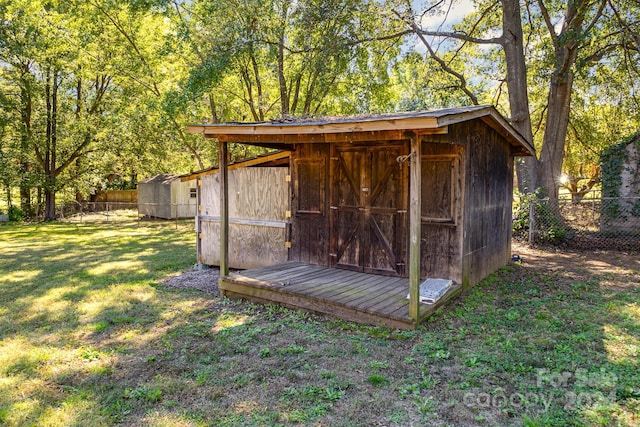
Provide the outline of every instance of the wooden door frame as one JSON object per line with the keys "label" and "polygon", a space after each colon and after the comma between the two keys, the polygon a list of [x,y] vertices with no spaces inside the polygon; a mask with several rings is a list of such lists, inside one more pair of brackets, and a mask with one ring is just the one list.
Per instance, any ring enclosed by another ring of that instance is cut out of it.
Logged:
{"label": "wooden door frame", "polygon": [[[359,238],[362,247],[359,255],[357,271],[366,271],[368,262],[366,250],[371,244],[371,234],[376,232],[376,239],[380,240],[379,233],[385,241],[379,244],[385,244],[390,249],[396,248],[395,252],[391,249],[390,254],[395,259],[394,268],[399,277],[407,277],[408,273],[406,258],[404,262],[405,267],[399,271],[398,256],[408,257],[408,218],[406,214],[408,209],[409,197],[408,169],[402,172],[401,184],[402,192],[399,198],[400,206],[396,215],[405,215],[400,224],[400,229],[396,236],[394,241],[389,241],[385,235],[381,232],[377,223],[371,217],[372,213],[370,205],[382,190],[382,187],[378,189],[371,188],[372,180],[370,169],[370,161],[364,161],[361,172],[361,182],[355,184],[352,177],[348,177],[351,189],[356,191],[362,213],[358,215],[360,232],[355,231],[349,235],[355,234],[356,238]],[[337,190],[334,185],[337,169],[341,166],[336,163],[342,160],[337,151],[361,151],[368,154],[376,149],[382,150],[397,149],[405,156],[409,151],[409,141],[398,140],[388,144],[364,144],[360,145],[346,144],[331,144],[330,153],[329,182],[329,241],[330,245],[328,266],[349,269],[349,266],[338,267],[338,241],[337,218],[339,207],[335,204]],[[366,195],[361,191],[363,177],[369,190]],[[399,167],[403,168],[408,167],[408,162],[399,162]],[[385,183],[391,177],[392,171],[385,175]],[[377,269],[373,274],[386,274]]]}

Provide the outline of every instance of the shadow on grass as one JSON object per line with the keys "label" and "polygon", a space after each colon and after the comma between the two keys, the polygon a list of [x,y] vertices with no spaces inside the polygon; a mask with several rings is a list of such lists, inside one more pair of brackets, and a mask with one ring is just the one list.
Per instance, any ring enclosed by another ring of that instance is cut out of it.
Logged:
{"label": "shadow on grass", "polygon": [[640,297],[638,257],[615,253],[573,253],[557,254],[540,251],[530,251],[524,264],[510,266],[491,276],[465,296],[453,307],[429,325],[429,338],[414,348],[429,361],[431,370],[446,366],[455,368],[448,376],[446,393],[455,401],[456,415],[447,419],[451,422],[489,420],[503,424],[510,418],[526,425],[635,425],[638,402],[632,395],[640,389],[640,375],[637,354],[640,337]]}
{"label": "shadow on grass", "polygon": [[0,424],[97,425],[396,425],[635,425],[639,411],[640,271],[638,257],[615,253],[556,253],[533,251],[522,253],[525,263],[504,268],[438,313],[416,332],[358,325],[274,306],[231,301],[190,289],[166,289],[156,283],[171,272],[185,269],[195,261],[191,230],[144,230],[108,227],[57,225],[0,231],[11,244],[1,248],[0,271],[10,279],[0,285]]}
{"label": "shadow on grass", "polygon": [[[39,224],[0,227],[0,278],[0,383],[0,425],[19,425],[61,419],[60,425],[74,425],[70,412],[79,419],[78,425],[96,425],[101,418],[103,394],[89,406],[91,386],[112,372],[112,367],[121,355],[131,353],[144,344],[144,339],[154,339],[148,332],[161,317],[166,305],[157,299],[155,284],[172,271],[183,270],[194,264],[194,253],[191,230],[177,230],[173,227],[117,228],[101,226],[60,224]],[[80,399],[73,405],[68,405],[68,399]],[[98,414],[87,418],[88,413]]]}
{"label": "shadow on grass", "polygon": [[[8,338],[13,330],[20,333],[26,330],[34,330],[50,325],[63,323],[62,327],[71,330],[78,326],[77,303],[98,291],[108,291],[112,287],[120,288],[150,284],[168,272],[184,268],[195,261],[192,245],[185,238],[185,233],[176,234],[175,230],[142,228],[116,229],[86,225],[48,224],[33,226],[16,226],[16,231],[9,232],[3,239],[6,243],[0,266],[3,282],[0,301],[7,311],[0,325],[0,334]],[[125,312],[131,308],[121,307]],[[106,299],[109,292],[103,292]]]}

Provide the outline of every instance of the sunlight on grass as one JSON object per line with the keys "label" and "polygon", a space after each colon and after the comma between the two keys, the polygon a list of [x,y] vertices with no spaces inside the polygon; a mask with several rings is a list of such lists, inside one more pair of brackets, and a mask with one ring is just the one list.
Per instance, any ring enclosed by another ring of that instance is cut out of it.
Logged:
{"label": "sunlight on grass", "polygon": [[[129,414],[132,406],[149,404],[123,400],[117,380],[111,380],[114,375],[123,375],[119,361],[133,351],[157,340],[173,325],[169,324],[152,325],[166,312],[176,311],[170,318],[185,321],[182,317],[202,308],[203,301],[190,299],[172,305],[156,298],[158,278],[192,264],[194,255],[191,234],[171,227],[139,228],[135,227],[103,228],[92,225],[51,224],[19,225],[1,230],[0,259],[0,411],[0,426],[40,425],[53,426],[82,425],[92,426],[111,425]],[[189,425],[177,419],[170,425]]]}
{"label": "sunlight on grass", "polygon": [[254,400],[241,400],[236,403],[233,407],[233,411],[237,414],[246,414],[250,415],[260,410],[261,408],[259,404]]}
{"label": "sunlight on grass", "polygon": [[169,307],[160,314],[160,318],[167,322],[178,319],[184,318],[185,315],[193,313],[197,309],[201,308],[200,302],[191,300],[184,301],[176,301]]}
{"label": "sunlight on grass", "polygon": [[628,304],[628,305],[621,307],[620,313],[628,319],[632,320],[637,328],[640,328],[640,304]]}
{"label": "sunlight on grass", "polygon": [[16,270],[14,271],[3,274],[2,281],[6,283],[15,283],[26,282],[32,280],[42,272],[38,270]]}
{"label": "sunlight on grass", "polygon": [[16,301],[20,303],[28,303],[28,309],[23,313],[24,319],[29,321],[34,319],[41,318],[46,315],[49,322],[61,319],[65,314],[65,310],[71,307],[72,302],[62,298],[68,294],[76,291],[76,286],[61,286],[63,287],[52,288],[39,297],[33,297],[27,296]]}
{"label": "sunlight on grass", "polygon": [[640,339],[637,337],[631,334],[624,328],[614,325],[608,324],[610,325],[604,325],[604,345],[607,352],[609,361],[613,363],[629,363],[636,364],[640,355]]}
{"label": "sunlight on grass", "polygon": [[135,272],[138,274],[145,274],[149,271],[144,267],[144,263],[136,259],[132,259],[130,260],[123,260],[107,262],[104,262],[92,268],[86,269],[87,273],[96,276],[104,275],[114,273],[122,273],[128,271]]}
{"label": "sunlight on grass", "polygon": [[86,323],[91,322],[98,316],[103,313],[108,309],[123,309],[128,307],[131,303],[146,302],[153,300],[156,296],[156,292],[155,288],[144,285],[138,285],[134,286],[128,285],[113,285],[101,290],[95,290],[77,306],[78,312],[82,314],[81,320]]}
{"label": "sunlight on grass", "polygon": [[[433,318],[427,325],[409,333],[332,321],[275,306],[238,302],[192,289],[175,289],[162,285],[163,279],[187,270],[196,261],[192,223],[177,231],[174,223],[151,227],[48,224],[0,227],[0,254],[0,426],[130,426],[281,425],[430,425],[446,421],[437,416],[453,414],[446,422],[453,425],[636,425],[640,409],[638,367],[640,339],[640,306],[638,302],[638,278],[628,271],[636,260],[626,256],[618,263],[606,257],[590,266],[571,271],[571,277],[532,261],[501,273]],[[553,394],[555,400],[547,412],[540,402],[527,408],[464,406],[465,393],[492,393],[496,386],[524,396]],[[574,375],[564,384],[533,385],[539,368],[546,369],[552,378],[567,373]],[[576,409],[565,409],[562,397],[582,393],[585,398]],[[582,386],[574,377],[582,368],[599,382]],[[616,375],[615,385],[600,383],[600,373]],[[549,264],[559,255],[549,252]],[[608,400],[595,399],[602,392]],[[531,409],[528,423],[524,409]]]}
{"label": "sunlight on grass", "polygon": [[174,414],[169,414],[161,412],[156,411],[146,416],[143,420],[143,425],[150,427],[187,427],[198,426],[199,424],[193,421],[184,418],[184,417]]}
{"label": "sunlight on grass", "polygon": [[89,425],[94,426],[107,425],[106,421],[99,415],[99,410],[95,402],[86,395],[74,395],[69,398],[64,400],[60,406],[47,408],[39,417],[40,423],[49,427],[62,427],[74,425]]}
{"label": "sunlight on grass", "polygon": [[249,316],[241,314],[226,314],[220,316],[211,330],[214,334],[226,329],[239,326],[244,324],[249,320]]}
{"label": "sunlight on grass", "polygon": [[8,425],[22,425],[27,424],[27,421],[35,416],[40,409],[40,402],[36,399],[28,398],[28,397],[16,402],[16,403],[11,406],[4,421]]}
{"label": "sunlight on grass", "polygon": [[36,347],[29,343],[25,338],[19,337],[20,338],[6,339],[0,342],[0,346],[3,350],[0,354],[0,373],[14,376],[21,374],[29,376],[43,366],[51,357],[55,350],[48,347]]}

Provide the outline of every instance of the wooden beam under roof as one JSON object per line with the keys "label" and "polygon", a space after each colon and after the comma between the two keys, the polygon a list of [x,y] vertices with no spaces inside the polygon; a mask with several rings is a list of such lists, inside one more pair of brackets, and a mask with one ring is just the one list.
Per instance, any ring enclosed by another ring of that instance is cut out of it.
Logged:
{"label": "wooden beam under roof", "polygon": [[187,128],[189,133],[201,133],[205,135],[271,135],[289,135],[336,134],[383,131],[388,130],[423,129],[429,129],[438,128],[437,119],[431,116],[391,115],[386,116],[382,115],[363,118],[349,118],[330,120],[325,120],[281,122],[239,123],[230,123],[218,125],[189,125]]}
{"label": "wooden beam under roof", "polygon": [[[405,129],[400,130],[386,131],[367,131],[340,133],[308,134],[304,133],[298,134],[255,134],[251,135],[245,134],[222,134],[210,135],[205,133],[204,136],[215,138],[222,141],[230,142],[251,144],[270,143],[290,144],[301,143],[349,143],[375,141],[382,141],[405,140]],[[422,135],[439,135],[448,133],[447,126],[433,129],[422,129],[413,132]]]}
{"label": "wooden beam under roof", "polygon": [[[227,166],[227,170],[232,170],[245,167],[249,167],[268,163],[288,158],[290,154],[284,150],[276,153],[269,154],[230,164]],[[206,170],[195,172],[181,177],[180,181],[188,181],[203,176],[219,173],[219,168],[211,168]]]}

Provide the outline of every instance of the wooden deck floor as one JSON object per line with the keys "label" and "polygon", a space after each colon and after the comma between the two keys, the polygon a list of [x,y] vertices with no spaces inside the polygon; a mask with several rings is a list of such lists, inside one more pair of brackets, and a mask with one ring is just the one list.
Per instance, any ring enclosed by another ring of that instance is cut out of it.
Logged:
{"label": "wooden deck floor", "polygon": [[[295,262],[287,262],[262,268],[233,273],[220,279],[219,287],[225,296],[245,298],[261,302],[272,302],[295,308],[327,314],[347,320],[376,325],[381,325],[403,329],[414,329],[417,325],[409,316],[408,292],[409,282],[407,278],[390,277],[311,265]],[[443,304],[460,292],[461,287],[455,284],[442,299],[435,304],[420,304],[420,321],[424,320]]]}

